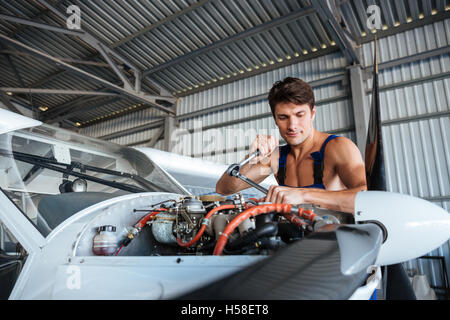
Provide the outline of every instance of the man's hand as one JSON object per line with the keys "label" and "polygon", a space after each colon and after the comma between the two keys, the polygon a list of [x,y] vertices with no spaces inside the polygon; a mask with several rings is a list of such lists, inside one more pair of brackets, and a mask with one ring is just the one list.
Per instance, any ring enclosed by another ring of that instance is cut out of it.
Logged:
{"label": "man's hand", "polygon": [[[260,152],[260,156],[254,158],[240,168],[240,173],[244,176],[256,183],[260,183],[271,174],[277,172],[278,168],[278,139],[272,136],[264,135],[257,135],[250,148],[250,155],[258,149]],[[229,195],[252,186],[235,177],[230,177],[226,171],[216,184],[216,192],[225,195]]]}
{"label": "man's hand", "polygon": [[256,157],[250,161],[251,164],[255,164],[260,162],[266,165],[270,163],[270,157],[271,153],[275,150],[279,143],[277,138],[273,136],[267,135],[257,135],[250,148],[250,154],[254,153],[258,148],[260,152],[260,156]]}
{"label": "man's hand", "polygon": [[356,188],[334,191],[328,191],[316,188],[296,188],[272,185],[269,190],[265,198],[259,200],[259,202],[264,201],[274,203],[284,203],[296,205],[309,204],[316,204],[323,208],[338,211],[354,214],[354,204],[357,193],[367,188],[363,187]]}
{"label": "man's hand", "polygon": [[296,188],[272,185],[269,190],[265,198],[266,202],[278,203],[297,204],[304,204],[305,202],[304,196],[305,190],[301,188]]}

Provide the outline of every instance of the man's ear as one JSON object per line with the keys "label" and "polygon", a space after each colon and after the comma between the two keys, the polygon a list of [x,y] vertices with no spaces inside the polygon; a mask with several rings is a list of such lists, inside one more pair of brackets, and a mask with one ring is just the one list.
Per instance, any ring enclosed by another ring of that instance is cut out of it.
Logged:
{"label": "man's ear", "polygon": [[312,119],[312,121],[314,121],[316,112],[316,106],[314,105],[311,111]]}

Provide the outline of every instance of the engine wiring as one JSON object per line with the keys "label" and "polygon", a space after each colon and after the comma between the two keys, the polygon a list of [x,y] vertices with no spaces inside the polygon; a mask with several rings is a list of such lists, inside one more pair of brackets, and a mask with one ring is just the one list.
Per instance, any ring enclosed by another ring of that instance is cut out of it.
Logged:
{"label": "engine wiring", "polygon": [[114,255],[117,256],[122,249],[130,244],[130,243],[137,235],[147,223],[150,220],[159,213],[168,211],[168,209],[164,208],[160,208],[158,209],[153,211],[141,218],[133,227],[127,234],[124,240],[121,241],[119,249],[116,251]]}
{"label": "engine wiring", "polygon": [[[198,252],[204,252],[214,249],[212,255],[233,254],[225,249],[229,238],[236,228],[249,219],[263,214],[276,213],[281,217],[293,224],[302,230],[312,230],[312,225],[316,222],[323,219],[310,210],[288,204],[276,204],[264,202],[264,199],[249,198],[245,202],[241,196],[233,200],[221,201],[210,201],[205,203],[192,201],[189,197],[178,201],[172,199],[159,202],[150,206],[151,210],[133,209],[134,212],[144,211],[148,212],[135,223],[127,233],[124,239],[120,241],[114,255],[118,256],[124,247],[128,246],[131,242],[152,219],[160,223],[174,219],[172,228],[175,244],[178,248],[191,248],[185,253],[192,252],[194,248]],[[220,231],[215,230],[216,226],[212,226],[212,218],[218,214],[223,215],[230,218],[221,218],[224,224]],[[169,214],[174,214],[175,218],[156,217],[162,212]],[[254,226],[243,233],[239,239],[247,239],[243,236],[255,228]],[[216,239],[211,239],[211,232],[216,232]],[[208,237],[202,239],[209,226]],[[201,238],[201,244],[195,246]],[[180,227],[180,221],[185,225]],[[166,205],[171,202],[174,205]],[[209,210],[211,206],[215,207]]]}
{"label": "engine wiring", "polygon": [[[228,224],[220,236],[214,250],[213,255],[221,255],[230,235],[240,223],[250,217],[254,217],[258,215],[273,212],[279,213],[286,217],[290,221],[302,227],[308,224],[303,219],[315,222],[323,219],[310,210],[306,210],[302,208],[298,208],[290,204],[263,204],[261,205],[250,207],[241,213]],[[297,212],[298,216],[294,215]]]}
{"label": "engine wiring", "polygon": [[178,236],[177,239],[177,243],[182,247],[187,247],[191,246],[197,242],[201,237],[206,229],[206,227],[209,222],[211,217],[216,213],[222,210],[233,209],[237,208],[236,207],[235,205],[222,205],[215,208],[214,208],[207,214],[202,223],[202,225],[199,231],[193,238],[193,239],[186,243],[182,242],[182,241]]}

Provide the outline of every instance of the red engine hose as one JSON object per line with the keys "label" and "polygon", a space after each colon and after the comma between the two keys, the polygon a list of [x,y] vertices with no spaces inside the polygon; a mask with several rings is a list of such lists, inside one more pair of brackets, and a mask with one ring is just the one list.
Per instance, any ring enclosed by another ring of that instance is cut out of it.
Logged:
{"label": "red engine hose", "polygon": [[127,246],[141,230],[152,217],[164,211],[168,211],[164,208],[160,208],[155,211],[153,211],[149,213],[143,217],[135,224],[133,229],[132,230],[128,232],[127,236],[122,242],[122,246],[116,251],[115,255],[117,255],[121,251],[123,247]]}
{"label": "red engine hose", "polygon": [[221,255],[225,246],[229,236],[240,223],[250,217],[271,212],[276,212],[281,213],[290,214],[292,206],[291,204],[265,204],[248,208],[232,220],[226,227],[219,238],[217,242],[214,250],[213,255]]}
{"label": "red engine hose", "polygon": [[150,219],[154,216],[158,214],[163,211],[167,211],[168,210],[164,208],[160,208],[156,210],[158,211],[154,211],[148,214],[139,220],[138,223],[136,223],[134,227],[138,229],[139,230],[141,230]]}
{"label": "red engine hose", "polygon": [[299,210],[298,215],[303,218],[308,220],[312,221],[316,220],[318,216],[310,210],[308,209],[304,209],[300,207]]}
{"label": "red engine hose", "polygon": [[297,226],[302,227],[308,224],[304,221],[298,216],[292,213],[283,213],[283,216],[289,221],[297,225]]}
{"label": "red engine hose", "polygon": [[221,210],[231,209],[235,209],[237,207],[234,205],[222,205],[217,207],[216,207],[209,211],[207,215],[205,217],[202,225],[198,233],[189,242],[185,243],[179,238],[177,238],[177,242],[180,246],[184,247],[188,247],[194,244],[201,238],[203,234],[206,229],[206,224],[211,217],[212,215]]}

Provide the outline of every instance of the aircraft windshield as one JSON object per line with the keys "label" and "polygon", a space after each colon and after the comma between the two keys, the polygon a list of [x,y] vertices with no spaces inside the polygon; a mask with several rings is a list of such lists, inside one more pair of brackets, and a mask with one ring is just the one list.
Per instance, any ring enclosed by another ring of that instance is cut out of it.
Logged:
{"label": "aircraft windshield", "polygon": [[[44,125],[0,134],[0,187],[7,196],[17,205],[45,236],[55,227],[55,223],[49,226],[41,217],[47,215],[49,199],[56,198],[51,195],[59,195],[58,200],[65,197],[74,199],[75,193],[83,192],[92,199],[97,202],[125,194],[141,192],[165,192],[181,194],[189,193],[182,186],[146,156],[137,150],[130,148],[79,135],[69,131]],[[49,220],[61,222],[66,219],[56,219],[52,216]],[[75,210],[81,209],[80,204],[75,204]],[[52,212],[56,215],[61,212]],[[45,223],[45,228],[40,224]]]}

